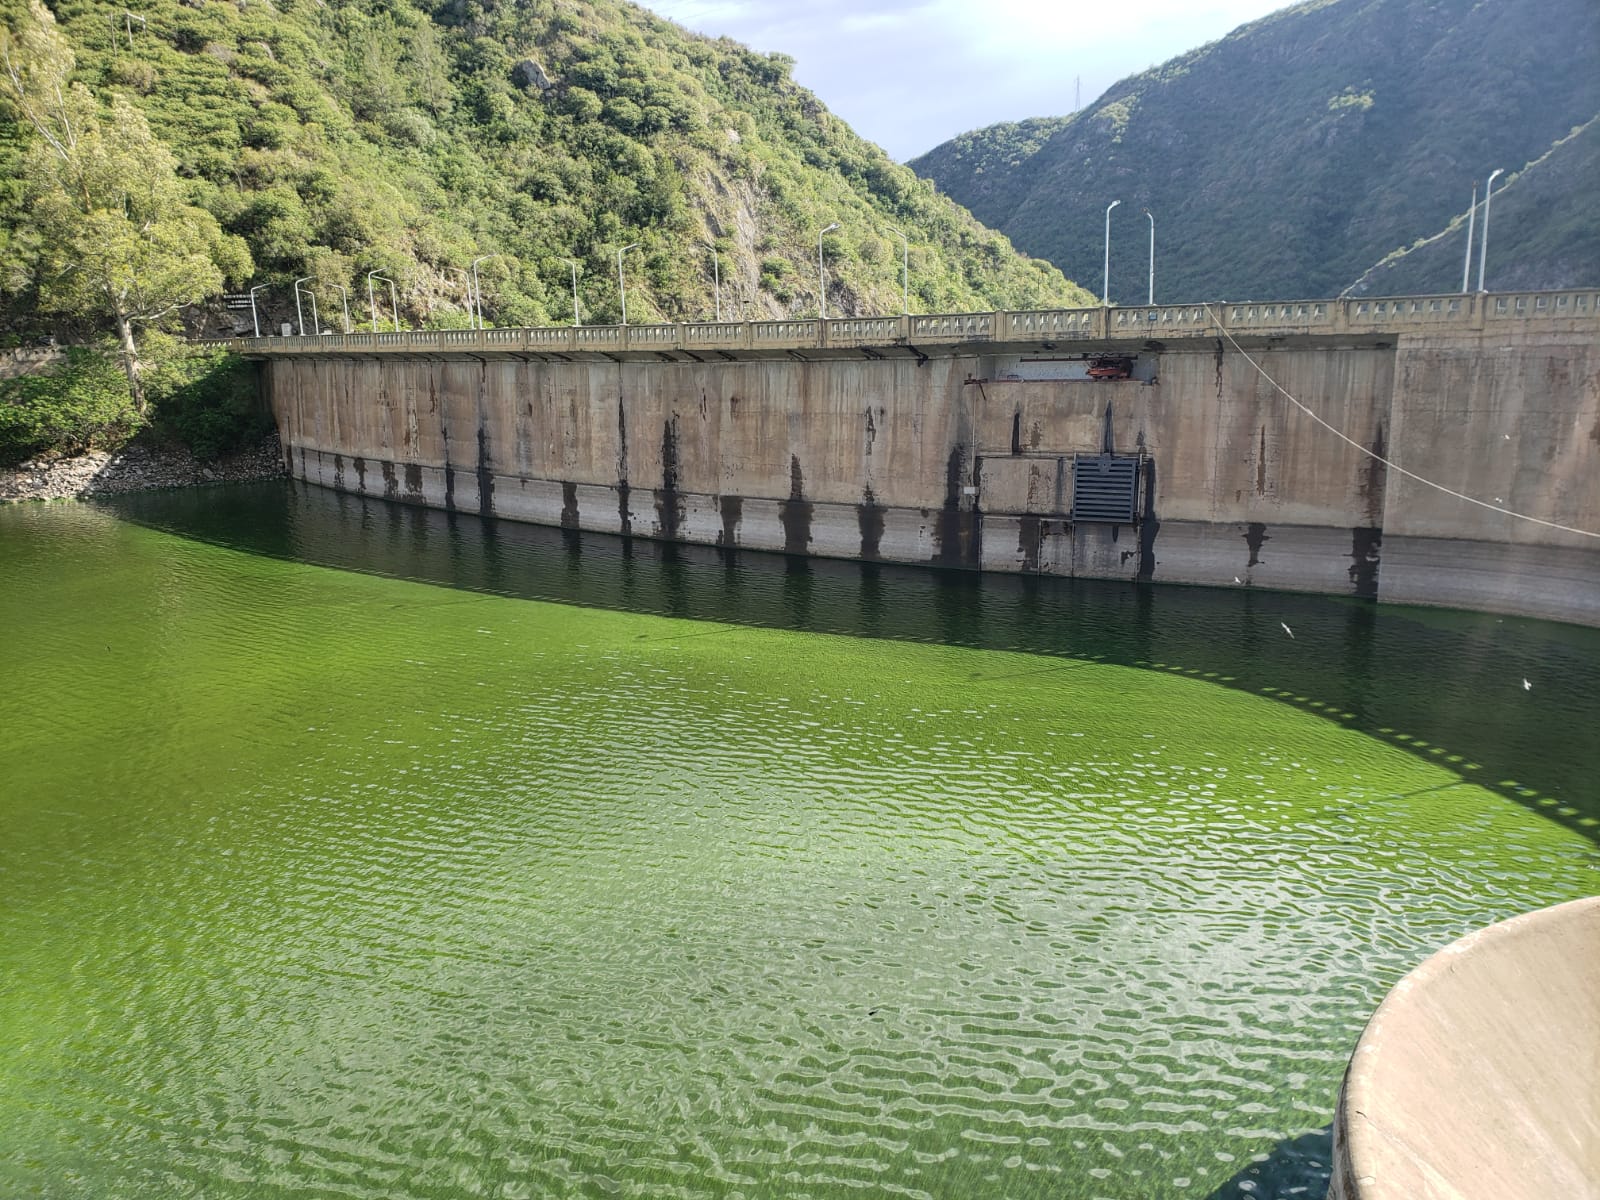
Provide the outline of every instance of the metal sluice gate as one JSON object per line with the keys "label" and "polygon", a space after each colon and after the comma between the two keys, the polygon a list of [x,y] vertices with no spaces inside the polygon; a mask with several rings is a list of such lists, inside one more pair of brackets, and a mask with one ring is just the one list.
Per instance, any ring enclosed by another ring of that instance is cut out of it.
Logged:
{"label": "metal sluice gate", "polygon": [[1109,454],[1091,455],[1080,454],[1073,457],[1073,481],[1071,519],[1074,523],[1089,522],[1132,524],[1137,517],[1137,492],[1142,456]]}

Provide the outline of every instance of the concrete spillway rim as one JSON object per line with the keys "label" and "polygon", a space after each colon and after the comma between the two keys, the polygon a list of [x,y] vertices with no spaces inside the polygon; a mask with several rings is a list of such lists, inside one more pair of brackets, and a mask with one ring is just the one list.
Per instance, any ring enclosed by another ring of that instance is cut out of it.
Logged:
{"label": "concrete spillway rim", "polygon": [[[1391,1040],[1404,1041],[1414,1035],[1413,1011],[1419,1000],[1441,980],[1457,972],[1464,958],[1503,955],[1517,943],[1563,937],[1575,929],[1580,933],[1574,940],[1600,959],[1600,895],[1564,903],[1517,916],[1473,932],[1440,949],[1402,978],[1390,991],[1367,1024],[1354,1051],[1340,1093],[1333,1129],[1334,1169],[1328,1200],[1424,1200],[1431,1197],[1477,1200],[1476,1193],[1463,1193],[1439,1172],[1405,1135],[1406,1113],[1383,1112],[1380,1082],[1385,1072],[1383,1048]],[[1596,1069],[1580,1052],[1563,1064],[1575,1070]],[[1583,1195],[1600,1197],[1599,1173],[1592,1179],[1596,1190]],[[1430,1186],[1419,1194],[1414,1183],[1424,1178]],[[1394,1181],[1397,1173],[1407,1177],[1399,1187]],[[1591,1084],[1600,1095],[1599,1076]],[[1385,1169],[1404,1163],[1404,1171]]]}

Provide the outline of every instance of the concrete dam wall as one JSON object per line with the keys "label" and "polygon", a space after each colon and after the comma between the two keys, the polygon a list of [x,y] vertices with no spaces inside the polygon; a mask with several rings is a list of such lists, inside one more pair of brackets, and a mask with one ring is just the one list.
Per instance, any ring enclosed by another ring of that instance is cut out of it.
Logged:
{"label": "concrete dam wall", "polygon": [[[478,346],[378,344],[374,337],[258,339],[242,348],[267,360],[267,389],[294,476],[346,491],[521,521],[732,547],[990,570],[1301,590],[1490,609],[1600,625],[1600,540],[1506,516],[1502,508],[1584,531],[1600,528],[1600,320],[1585,316],[1361,330],[1135,326],[1136,341],[1088,328],[1054,341],[1031,336],[918,345],[901,336],[866,345],[751,348],[709,351],[676,343],[620,352],[572,347],[508,347],[477,333]],[[1482,502],[1474,503],[1413,480],[1405,471]],[[1300,410],[1286,391],[1350,443]]]}

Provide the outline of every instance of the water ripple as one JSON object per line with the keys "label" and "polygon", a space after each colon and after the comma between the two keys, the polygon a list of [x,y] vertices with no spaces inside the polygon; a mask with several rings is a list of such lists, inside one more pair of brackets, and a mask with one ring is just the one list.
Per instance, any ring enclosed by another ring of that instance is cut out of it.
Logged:
{"label": "water ripple", "polygon": [[[1498,915],[1592,891],[1600,859],[1592,842],[1476,785],[1464,767],[1370,736],[1310,709],[1175,672],[920,642],[887,642],[483,597],[228,551],[62,506],[0,518],[1,616],[21,647],[2,698],[0,884],[0,1191],[58,1196],[1194,1197],[1287,1194],[1326,1175],[1319,1142],[1351,1042],[1385,986],[1434,946]],[[1275,1184],[1257,1168],[1274,1153],[1294,1162]]]}

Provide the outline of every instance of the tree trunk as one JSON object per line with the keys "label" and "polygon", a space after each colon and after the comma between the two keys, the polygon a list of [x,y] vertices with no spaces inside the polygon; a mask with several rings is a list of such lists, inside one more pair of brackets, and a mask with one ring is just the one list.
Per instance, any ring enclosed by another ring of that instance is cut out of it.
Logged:
{"label": "tree trunk", "polygon": [[141,377],[141,365],[130,321],[120,305],[115,305],[114,312],[122,361],[127,377],[136,412],[142,418],[147,414],[147,403]]}

